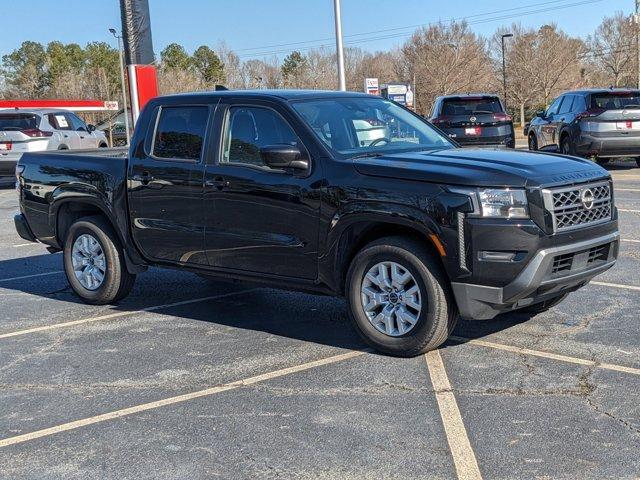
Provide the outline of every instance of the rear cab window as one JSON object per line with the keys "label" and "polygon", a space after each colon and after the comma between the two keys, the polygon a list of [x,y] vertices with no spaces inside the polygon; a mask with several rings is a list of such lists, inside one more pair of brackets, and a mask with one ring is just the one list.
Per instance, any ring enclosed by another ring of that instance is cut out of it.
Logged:
{"label": "rear cab window", "polygon": [[457,116],[461,115],[468,116],[490,113],[503,113],[504,111],[501,103],[497,97],[493,96],[481,96],[479,97],[469,97],[449,98],[443,99],[441,114],[444,116]]}
{"label": "rear cab window", "polygon": [[591,95],[591,103],[590,107],[596,109],[611,110],[615,110],[629,108],[640,108],[640,91],[609,92],[595,93]]}
{"label": "rear cab window", "polygon": [[200,161],[202,153],[209,114],[209,108],[205,106],[170,107],[160,107],[156,123],[151,150],[152,156],[156,158],[193,161]]}

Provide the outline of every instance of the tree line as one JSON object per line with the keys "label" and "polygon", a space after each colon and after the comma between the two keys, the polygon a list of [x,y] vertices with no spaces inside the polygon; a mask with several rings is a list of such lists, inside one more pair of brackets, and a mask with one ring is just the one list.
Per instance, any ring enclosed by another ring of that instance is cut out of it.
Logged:
{"label": "tree line", "polygon": [[[416,108],[419,113],[429,115],[435,96],[447,94],[488,91],[502,94],[502,34],[513,33],[505,42],[507,101],[517,120],[525,121],[537,110],[543,108],[560,92],[574,88],[638,86],[636,27],[632,17],[618,13],[604,19],[594,32],[586,38],[572,37],[553,23],[535,29],[518,24],[499,28],[491,37],[483,37],[473,32],[465,22],[438,23],[418,29],[400,47],[373,53],[352,46],[345,49],[345,69],[348,90],[362,91],[364,77],[378,77],[381,83],[402,81],[414,84]],[[244,60],[224,43],[211,47],[203,45],[190,54],[182,45],[173,42],[161,51],[157,60],[160,90],[161,94],[212,89],[218,83],[233,89],[262,88],[291,88],[336,89],[336,54],[332,49],[318,48],[292,52],[281,60],[277,57]],[[65,44],[55,41],[45,45],[27,40],[17,49],[3,57],[0,72],[0,97],[32,99],[43,98],[84,98],[119,99],[121,94],[117,49],[104,42],[92,42],[83,47],[75,43]]]}

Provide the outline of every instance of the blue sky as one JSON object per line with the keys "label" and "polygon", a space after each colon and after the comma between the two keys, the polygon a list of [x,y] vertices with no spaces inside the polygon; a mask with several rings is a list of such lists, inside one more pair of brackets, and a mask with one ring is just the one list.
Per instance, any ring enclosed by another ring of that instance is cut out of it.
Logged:
{"label": "blue sky", "polygon": [[[244,59],[286,54],[290,49],[322,45],[333,46],[333,0],[149,0],[155,52],[159,52],[166,45],[173,42],[181,43],[190,51],[202,44],[215,45],[222,39]],[[467,17],[472,29],[480,34],[489,35],[498,27],[516,22],[535,27],[554,21],[571,35],[585,36],[592,32],[604,16],[619,11],[630,13],[633,7],[633,0],[533,0],[385,0],[342,0],[343,31],[346,45],[351,43],[367,50],[384,50],[401,44],[412,30],[410,26]],[[120,30],[119,0],[31,0],[27,2],[11,2],[10,21],[5,21],[0,31],[0,54],[8,53],[27,39],[46,43],[53,40],[83,44],[94,40],[115,41],[106,30],[111,26]],[[25,23],[16,19],[28,19]]]}

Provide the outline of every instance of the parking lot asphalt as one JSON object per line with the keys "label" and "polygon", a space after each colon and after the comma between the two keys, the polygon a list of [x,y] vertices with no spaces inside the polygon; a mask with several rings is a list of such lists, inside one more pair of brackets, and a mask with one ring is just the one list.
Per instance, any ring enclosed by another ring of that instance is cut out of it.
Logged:
{"label": "parking lot asphalt", "polygon": [[72,294],[62,271],[61,254],[48,254],[41,244],[29,244],[16,235],[11,220],[17,204],[14,190],[0,189],[0,479],[82,479],[288,478],[359,479],[365,478],[638,479],[640,472],[640,169],[620,162],[612,166],[622,239],[619,264],[551,310],[532,319],[516,312],[490,321],[460,322],[451,339],[440,350],[412,359],[391,358],[368,351],[349,325],[343,300],[237,284],[213,282],[185,272],[154,269],[140,275],[131,295],[116,306],[87,306]]}

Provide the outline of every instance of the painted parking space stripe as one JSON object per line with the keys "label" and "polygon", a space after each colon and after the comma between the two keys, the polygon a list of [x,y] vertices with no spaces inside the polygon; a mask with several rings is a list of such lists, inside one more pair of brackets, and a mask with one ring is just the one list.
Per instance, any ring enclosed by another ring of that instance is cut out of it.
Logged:
{"label": "painted parking space stripe", "polygon": [[475,454],[471,446],[464,423],[440,354],[440,350],[434,350],[425,354],[425,358],[448,442],[453,459],[458,479],[471,480],[482,479]]}
{"label": "painted parking space stripe", "polygon": [[592,360],[541,351],[510,345],[476,339],[472,339],[459,336],[450,336],[449,339],[459,343],[468,343],[472,345],[480,346],[518,354],[522,354],[564,362],[618,372],[636,375],[640,375],[640,368],[636,368],[608,363],[601,363]]}
{"label": "painted parking space stripe", "polygon": [[257,287],[236,292],[203,297],[171,303],[153,306],[135,310],[118,312],[66,322],[20,330],[2,334],[0,334],[0,339],[15,337],[35,333],[43,332],[68,327],[130,316],[145,312],[151,312],[163,309],[203,302],[213,300],[225,298],[237,295],[244,294],[259,290]]}
{"label": "painted parking space stripe", "polygon": [[63,272],[65,271],[61,270],[59,271],[47,272],[36,274],[27,275],[21,276],[2,279],[0,279],[0,283],[2,282],[6,282],[31,278],[47,276],[56,274],[65,273]]}
{"label": "painted parking space stripe", "polygon": [[621,239],[622,242],[635,243],[640,243],[640,240],[630,239]]}
{"label": "painted parking space stripe", "polygon": [[616,188],[614,185],[614,189],[615,191],[632,192],[640,192],[640,189],[624,188]]}
{"label": "painted parking space stripe", "polygon": [[640,213],[640,210],[636,209],[629,209],[617,208],[617,210],[621,212],[634,213]]}
{"label": "painted parking space stripe", "polygon": [[629,290],[640,291],[640,287],[631,285],[613,283],[596,281],[591,281],[590,284],[593,285],[603,286],[615,288],[625,289]]}
{"label": "painted parking space stripe", "polygon": [[0,448],[18,444],[99,423],[124,417],[130,415],[213,395],[238,388],[252,385],[272,379],[355,358],[369,352],[370,351],[352,351],[278,370],[236,381],[189,393],[166,398],[159,400],[105,413],[100,415],[89,417],[48,428],[35,431],[25,434],[10,437],[0,440]]}

